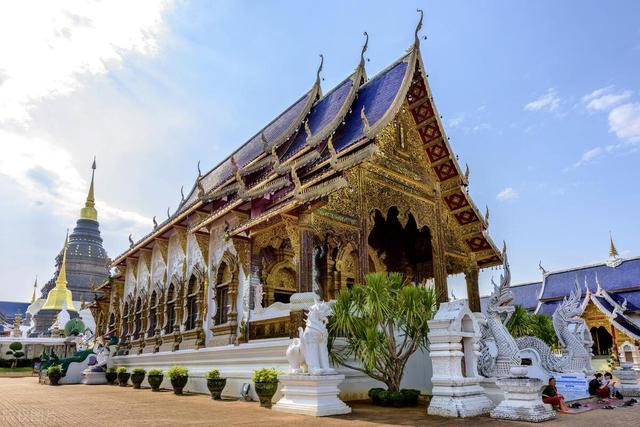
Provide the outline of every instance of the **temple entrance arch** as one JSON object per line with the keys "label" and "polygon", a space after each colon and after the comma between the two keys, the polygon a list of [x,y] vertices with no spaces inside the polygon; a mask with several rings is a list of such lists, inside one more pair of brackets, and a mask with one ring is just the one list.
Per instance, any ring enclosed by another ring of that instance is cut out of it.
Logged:
{"label": "temple entrance arch", "polygon": [[593,341],[593,345],[592,348],[594,356],[606,356],[610,354],[613,344],[613,338],[609,331],[603,326],[597,327],[593,326],[590,330]]}
{"label": "temple entrance arch", "polygon": [[385,217],[381,211],[376,209],[373,213],[373,226],[368,237],[368,243],[371,250],[371,263],[381,262],[384,266],[385,271],[402,272],[407,279],[419,283],[434,277],[433,258],[431,231],[427,225],[419,228],[412,213],[408,212],[401,216],[399,210],[396,206],[392,206],[387,212]]}

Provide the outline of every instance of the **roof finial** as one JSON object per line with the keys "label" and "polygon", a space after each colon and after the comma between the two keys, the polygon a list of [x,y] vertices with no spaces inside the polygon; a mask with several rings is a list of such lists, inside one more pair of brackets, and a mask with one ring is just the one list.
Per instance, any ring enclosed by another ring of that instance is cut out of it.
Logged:
{"label": "roof finial", "polygon": [[262,143],[263,143],[263,151],[265,151],[265,153],[268,149],[268,145],[269,145],[263,130],[260,135]]}
{"label": "roof finial", "polygon": [[541,261],[540,259],[539,261],[538,268],[540,269],[543,274],[543,275],[547,274],[547,270],[542,266]]}
{"label": "roof finial", "polygon": [[305,120],[304,125],[306,136],[306,141],[308,144],[312,136],[312,134],[311,130],[309,126],[309,119]]}
{"label": "roof finial", "polygon": [[130,245],[130,247],[133,247],[134,246],[134,242],[132,238],[132,234],[129,234],[128,238]]}
{"label": "roof finial", "polygon": [[80,216],[81,219],[87,219],[97,221],[97,210],[95,209],[94,186],[94,180],[96,165],[96,160],[94,155],[94,159],[92,165],[92,174],[91,181],[85,204],[85,206],[81,209]]}
{"label": "roof finial", "polygon": [[367,117],[366,118],[365,107],[363,104],[360,114],[363,125],[363,133],[367,134],[368,133],[370,128],[370,124]]}
{"label": "roof finial", "polygon": [[414,42],[415,46],[419,46],[419,38],[418,34],[422,27],[424,13],[423,15],[423,10],[417,8],[417,12],[420,14],[420,18],[415,30],[415,37]]}
{"label": "roof finial", "polygon": [[368,48],[368,44],[369,38],[368,34],[366,31],[362,33],[365,37],[365,42],[362,48],[361,53],[361,59],[360,63],[363,64],[365,60],[364,55]]}
{"label": "roof finial", "polygon": [[152,219],[153,223],[153,226],[154,230],[157,229],[158,225],[155,214]]}
{"label": "roof finial", "polygon": [[467,182],[467,184],[470,176],[470,170],[468,164],[465,163],[465,167],[464,178]]}
{"label": "roof finial", "polygon": [[596,293],[599,294],[601,294],[602,291],[601,284],[600,284],[597,272],[595,274],[595,279],[597,287]]}
{"label": "roof finial", "polygon": [[337,156],[337,152],[333,144],[333,135],[330,135],[330,136],[327,143],[327,147],[330,154],[330,163],[333,168],[337,165],[337,161],[338,157]]}
{"label": "roof finial", "polygon": [[611,230],[610,232],[610,243],[609,256],[612,258],[618,258],[619,256],[619,254],[616,248],[613,240]]}
{"label": "roof finial", "polygon": [[488,206],[489,205],[486,205],[485,216],[485,218],[484,219],[487,224],[489,223],[490,212]]}
{"label": "roof finial", "polygon": [[180,190],[181,196],[181,204],[184,203],[185,199],[184,190],[184,185],[182,185]]}
{"label": "roof finial", "polygon": [[321,61],[317,70],[317,74],[316,83],[319,84],[320,80],[320,74],[323,68],[324,57],[323,54],[319,54]]}
{"label": "roof finial", "polygon": [[34,288],[33,291],[31,302],[32,305],[35,302],[36,298],[37,280],[37,276],[36,274],[35,281],[33,287]]}
{"label": "roof finial", "polygon": [[197,163],[198,177],[201,177],[202,175],[200,167],[200,161],[199,159]]}
{"label": "roof finial", "polygon": [[170,218],[171,214],[170,216],[170,207],[168,206],[166,211],[167,215],[167,218]]}

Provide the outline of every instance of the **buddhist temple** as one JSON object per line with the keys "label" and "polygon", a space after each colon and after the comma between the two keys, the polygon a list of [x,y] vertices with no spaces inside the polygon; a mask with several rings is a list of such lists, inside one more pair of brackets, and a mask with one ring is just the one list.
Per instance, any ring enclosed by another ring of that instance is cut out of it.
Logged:
{"label": "buddhist temple", "polygon": [[[117,335],[119,355],[149,355],[174,351],[253,343],[268,338],[287,338],[277,345],[286,345],[304,318],[296,308],[301,295],[312,293],[330,301],[341,290],[362,282],[365,273],[379,271],[399,271],[414,282],[434,284],[443,302],[448,299],[447,276],[465,273],[471,309],[479,312],[478,270],[502,264],[501,254],[487,234],[488,216],[482,215],[468,192],[469,173],[461,168],[446,135],[429,86],[418,39],[419,24],[413,44],[403,56],[369,79],[365,68],[368,34],[352,72],[335,87],[325,91],[321,88],[322,59],[311,86],[299,98],[212,169],[198,173],[192,188],[174,212],[137,241],[130,238],[130,247],[113,259],[114,275],[99,286],[104,295],[91,306],[100,332]],[[118,358],[118,364],[139,363]]]}

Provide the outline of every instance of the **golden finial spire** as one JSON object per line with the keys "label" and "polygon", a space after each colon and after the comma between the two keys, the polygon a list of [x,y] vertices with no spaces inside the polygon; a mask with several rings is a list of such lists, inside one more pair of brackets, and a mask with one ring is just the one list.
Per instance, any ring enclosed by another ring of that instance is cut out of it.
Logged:
{"label": "golden finial spire", "polygon": [[609,254],[611,258],[618,258],[619,256],[619,254],[616,248],[613,240],[611,230],[610,232],[610,245]]}
{"label": "golden finial spire", "polygon": [[33,292],[31,302],[32,305],[36,300],[36,296],[37,282],[37,274],[35,280],[33,287]]}
{"label": "golden finial spire", "polygon": [[66,260],[68,245],[68,229],[63,250],[63,256],[58,276],[56,280],[54,288],[49,291],[46,301],[42,308],[44,310],[61,310],[65,309],[75,311],[72,301],[72,292],[67,288],[66,265]]}
{"label": "golden finial spire", "polygon": [[97,210],[95,209],[94,186],[94,178],[96,166],[96,161],[94,156],[94,160],[92,166],[92,174],[90,186],[88,194],[86,199],[85,206],[81,209],[80,216],[81,219],[87,219],[97,221]]}

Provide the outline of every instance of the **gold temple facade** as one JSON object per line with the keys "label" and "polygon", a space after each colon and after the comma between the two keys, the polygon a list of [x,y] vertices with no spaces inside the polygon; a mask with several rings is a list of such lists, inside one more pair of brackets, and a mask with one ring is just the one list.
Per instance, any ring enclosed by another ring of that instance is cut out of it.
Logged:
{"label": "gold temple facade", "polygon": [[292,294],[312,291],[327,301],[362,280],[369,271],[400,271],[416,283],[432,283],[440,293],[441,302],[448,300],[447,276],[465,273],[470,307],[479,312],[478,273],[482,268],[500,265],[502,256],[486,233],[488,218],[480,213],[467,192],[468,172],[463,173],[449,144],[427,82],[417,37],[408,53],[370,80],[364,70],[366,43],[355,71],[335,88],[323,96],[318,75],[312,88],[298,101],[210,172],[199,174],[193,188],[176,212],[113,261],[117,273],[98,288],[105,294],[93,307],[99,334],[113,333],[118,339],[120,353],[135,354],[233,344],[264,338],[290,336],[304,317],[293,309],[287,316],[252,321],[255,308],[289,303]]}

